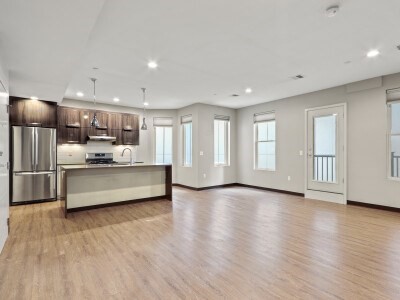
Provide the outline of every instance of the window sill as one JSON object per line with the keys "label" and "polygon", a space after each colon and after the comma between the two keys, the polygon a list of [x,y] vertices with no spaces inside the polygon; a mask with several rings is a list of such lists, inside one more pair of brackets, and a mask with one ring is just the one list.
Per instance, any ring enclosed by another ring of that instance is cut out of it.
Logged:
{"label": "window sill", "polygon": [[214,164],[214,167],[228,167],[231,165],[229,164]]}
{"label": "window sill", "polygon": [[400,177],[388,177],[388,180],[398,182],[400,182]]}
{"label": "window sill", "polygon": [[276,172],[276,169],[268,169],[258,168],[254,168],[255,171],[265,171],[272,172]]}
{"label": "window sill", "polygon": [[193,166],[191,165],[183,165],[181,167],[186,168],[190,168]]}

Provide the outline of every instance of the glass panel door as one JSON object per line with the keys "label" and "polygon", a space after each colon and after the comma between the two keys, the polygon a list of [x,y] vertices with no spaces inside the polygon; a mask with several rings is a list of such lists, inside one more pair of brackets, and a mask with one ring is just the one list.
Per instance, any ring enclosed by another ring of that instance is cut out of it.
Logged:
{"label": "glass panel door", "polygon": [[307,111],[307,189],[320,192],[325,192],[339,194],[344,194],[344,106],[334,106],[332,107],[311,109]]}
{"label": "glass panel door", "polygon": [[337,166],[336,154],[337,150],[336,136],[337,132],[337,113],[332,115],[314,117],[314,142],[313,163],[314,165],[313,180],[317,181],[334,183],[338,180],[336,178]]}

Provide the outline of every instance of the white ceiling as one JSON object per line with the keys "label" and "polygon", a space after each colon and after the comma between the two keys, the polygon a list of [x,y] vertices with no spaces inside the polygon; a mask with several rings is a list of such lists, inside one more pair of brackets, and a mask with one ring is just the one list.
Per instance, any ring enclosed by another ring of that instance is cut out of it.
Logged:
{"label": "white ceiling", "polygon": [[[92,100],[92,87],[89,77],[98,77],[97,97],[100,102],[113,103],[112,98],[119,97],[121,106],[141,106],[141,87],[148,87],[149,108],[177,108],[199,102],[236,108],[296,95],[400,71],[400,52],[396,47],[400,42],[400,1],[349,0],[341,1],[338,16],[328,19],[324,13],[326,7],[339,2],[324,0],[295,1],[291,0],[268,1],[262,0],[243,1],[235,0],[157,0],[137,1],[125,0],[45,1],[0,0],[0,49],[10,70],[10,91],[13,96],[34,96],[59,102],[63,97],[77,99],[76,91],[85,92],[84,100]],[[367,60],[366,53],[371,49],[379,49],[381,56]],[[158,70],[148,70],[147,63],[152,58],[160,64]],[[289,77],[302,73],[306,79],[294,81]],[[254,92],[248,95],[243,92],[246,87],[251,87]],[[238,93],[240,97],[229,97]]]}

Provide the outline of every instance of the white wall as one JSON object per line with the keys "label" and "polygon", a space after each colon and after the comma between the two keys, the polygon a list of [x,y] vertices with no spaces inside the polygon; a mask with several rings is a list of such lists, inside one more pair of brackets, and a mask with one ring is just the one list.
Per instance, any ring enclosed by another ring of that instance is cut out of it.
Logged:
{"label": "white wall", "polygon": [[[197,137],[198,141],[198,152],[193,154],[198,156],[198,188],[216,185],[220,185],[232,183],[236,183],[236,166],[237,162],[236,155],[236,134],[237,130],[236,125],[236,110],[228,108],[202,104],[198,104],[198,112],[199,116],[198,121]],[[229,166],[214,166],[214,119],[215,115],[230,116],[230,162]],[[204,152],[202,156],[199,155],[200,151]]]}
{"label": "white wall", "polygon": [[[236,110],[222,107],[203,104],[198,103],[178,110],[178,150],[176,154],[177,158],[177,183],[197,188],[234,183],[236,182]],[[230,117],[231,138],[230,157],[230,166],[214,166],[214,115],[222,115]],[[192,149],[193,153],[192,160],[192,167],[183,167],[183,138],[182,129],[180,125],[181,116],[192,114]],[[199,155],[201,151],[204,155]]]}
{"label": "white wall", "polygon": [[[178,129],[176,130],[178,138],[177,150],[174,152],[177,162],[177,178],[176,183],[177,183],[193,187],[199,187],[198,178],[198,155],[199,151],[198,140],[199,112],[199,104],[194,104],[178,110],[177,114],[178,124]],[[183,133],[181,125],[181,116],[192,115],[192,167],[183,167]]]}
{"label": "white wall", "polygon": [[[400,87],[400,73],[383,77],[382,85],[369,85],[367,80],[364,85],[364,90],[351,92],[355,86],[363,86],[357,83],[353,85],[342,86],[312,93],[261,104],[239,109],[237,113],[237,126],[238,130],[237,145],[238,152],[237,157],[238,167],[237,178],[239,183],[247,184],[302,193],[304,193],[304,156],[299,155],[300,150],[305,151],[304,139],[305,133],[305,109],[344,102],[348,105],[348,200],[395,207],[400,207],[400,182],[388,179],[388,170],[387,159],[388,155],[387,142],[387,117],[386,94],[387,89]],[[277,168],[275,172],[253,170],[253,114],[272,110],[276,112],[277,128]],[[290,174],[291,182],[287,179]]]}
{"label": "white wall", "polygon": [[[8,229],[7,222],[9,215],[9,172],[7,168],[7,163],[9,160],[9,126],[8,121],[7,106],[9,102],[8,96],[1,87],[0,89],[0,152],[3,152],[0,156],[0,252],[2,250],[8,235]],[[1,61],[0,62],[0,79],[1,83],[6,89],[8,92],[8,73]]]}

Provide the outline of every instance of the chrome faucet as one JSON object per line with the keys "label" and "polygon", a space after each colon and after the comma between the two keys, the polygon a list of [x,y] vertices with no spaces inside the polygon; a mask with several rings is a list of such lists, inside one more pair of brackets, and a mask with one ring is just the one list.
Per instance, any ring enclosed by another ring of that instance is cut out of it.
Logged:
{"label": "chrome faucet", "polygon": [[130,152],[130,164],[132,164],[135,162],[133,160],[132,149],[128,148],[124,148],[126,149],[123,149],[123,151],[121,155],[123,158],[125,150],[129,150]]}

